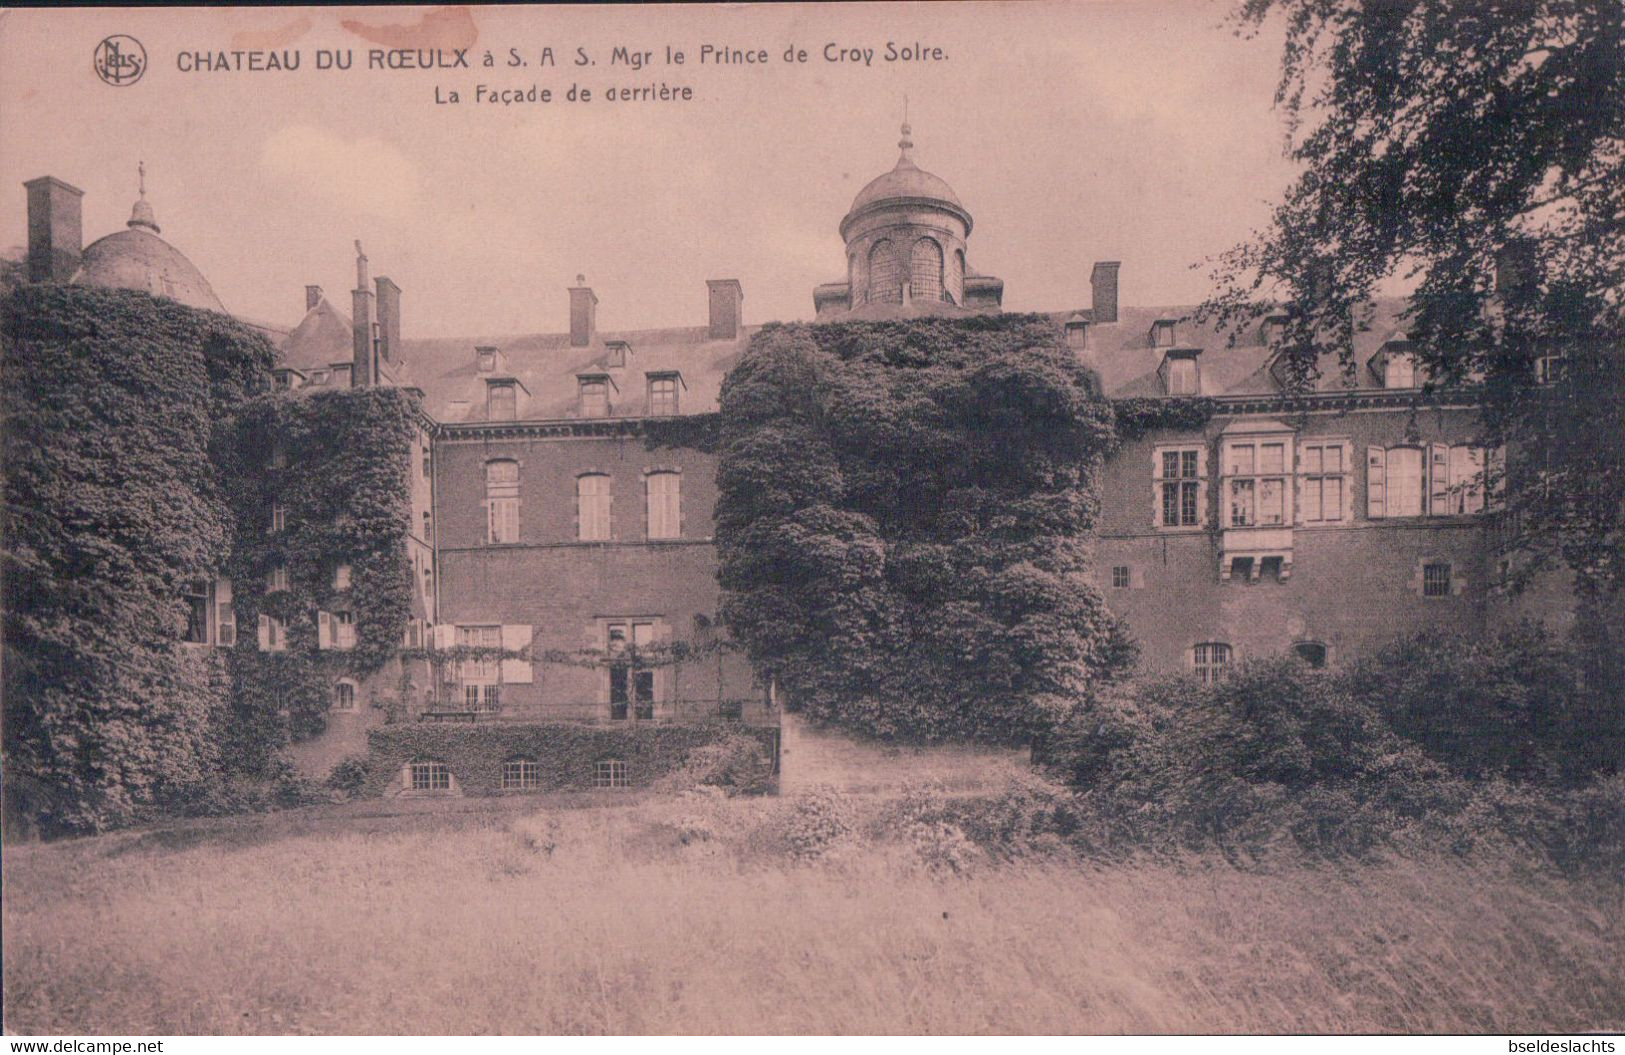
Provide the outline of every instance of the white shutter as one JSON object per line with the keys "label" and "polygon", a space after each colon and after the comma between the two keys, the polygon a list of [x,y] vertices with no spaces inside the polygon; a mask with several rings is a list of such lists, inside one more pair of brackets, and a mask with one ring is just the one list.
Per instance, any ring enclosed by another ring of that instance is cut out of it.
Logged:
{"label": "white shutter", "polygon": [[1198,504],[1197,525],[1207,527],[1207,515],[1209,506],[1207,477],[1208,473],[1207,455],[1209,446],[1205,442],[1197,448],[1198,460],[1198,476],[1201,480],[1198,491]]}
{"label": "white shutter", "polygon": [[1495,510],[1502,508],[1502,501],[1505,491],[1505,447],[1490,448],[1486,453],[1485,464],[1484,499],[1484,509]]}
{"label": "white shutter", "polygon": [[1426,510],[1429,515],[1438,516],[1446,515],[1450,512],[1451,484],[1450,448],[1443,444],[1430,444],[1428,448],[1428,462],[1426,475],[1428,500]]}
{"label": "white shutter", "polygon": [[230,578],[221,577],[216,580],[215,589],[216,603],[232,603],[233,599],[232,587]]}
{"label": "white shutter", "polygon": [[1385,483],[1386,465],[1385,450],[1380,447],[1367,447],[1368,467],[1366,491],[1367,495],[1367,516],[1371,519],[1383,518],[1386,514]]}
{"label": "white shutter", "polygon": [[318,610],[318,649],[327,649],[332,647],[333,634],[332,629],[332,619],[330,613],[324,610]]}
{"label": "white shutter", "polygon": [[271,650],[271,628],[270,617],[266,614],[259,614],[258,619],[258,647],[261,652]]}
{"label": "white shutter", "polygon": [[[533,682],[533,670],[530,658],[509,658],[505,656],[501,661],[500,679],[502,683],[519,684],[528,684]],[[531,645],[533,634],[533,627],[529,625],[502,625],[501,630],[501,647],[506,652],[526,649]]]}

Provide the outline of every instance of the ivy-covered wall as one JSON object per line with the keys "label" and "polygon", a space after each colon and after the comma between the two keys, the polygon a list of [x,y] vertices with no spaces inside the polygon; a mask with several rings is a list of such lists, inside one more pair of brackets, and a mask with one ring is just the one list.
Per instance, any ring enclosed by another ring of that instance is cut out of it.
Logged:
{"label": "ivy-covered wall", "polygon": [[[357,706],[367,706],[359,686],[380,674],[388,680],[386,696],[398,697],[406,691],[397,659],[412,610],[413,574],[406,544],[411,525],[411,480],[418,409],[414,397],[399,388],[363,388],[264,395],[243,407],[234,444],[221,470],[239,525],[228,567],[233,581],[240,631],[230,658],[236,718],[231,748],[244,770],[263,771],[286,744],[322,733],[338,679],[348,678],[358,683]],[[356,624],[354,648],[320,647],[317,612],[352,613]],[[261,613],[279,618],[286,632],[284,651],[262,651],[257,636]],[[272,569],[285,568],[287,589],[270,590]],[[334,583],[340,564],[351,569],[347,588]],[[281,506],[282,528],[273,529],[273,503]]]}
{"label": "ivy-covered wall", "polygon": [[726,622],[761,669],[777,678],[786,704],[812,717],[883,737],[1021,742],[1071,707],[1093,680],[1123,668],[1133,648],[1087,576],[1089,531],[1100,506],[1096,478],[1114,439],[1112,411],[1051,321],[1041,316],[1002,316],[764,327],[722,389],[717,543]]}
{"label": "ivy-covered wall", "polygon": [[369,768],[364,793],[378,796],[401,787],[402,767],[417,760],[446,763],[458,789],[465,794],[482,795],[500,793],[504,762],[523,758],[539,763],[539,792],[593,788],[597,761],[625,761],[629,787],[647,786],[687,764],[697,749],[741,735],[756,738],[769,758],[776,756],[778,728],[746,727],[735,722],[611,726],[562,723],[532,724],[464,724],[410,723],[384,727],[369,734]]}
{"label": "ivy-covered wall", "polygon": [[236,524],[214,461],[233,441],[236,408],[268,384],[274,351],[260,333],[227,317],[134,292],[71,286],[29,285],[10,291],[0,308],[4,348],[4,582],[4,758],[8,815],[24,812],[47,833],[96,830],[130,821],[153,810],[179,808],[207,793],[224,763],[220,746],[229,717],[228,680],[220,656],[210,649],[179,644],[187,613],[182,590],[191,581],[209,579],[225,570]]}

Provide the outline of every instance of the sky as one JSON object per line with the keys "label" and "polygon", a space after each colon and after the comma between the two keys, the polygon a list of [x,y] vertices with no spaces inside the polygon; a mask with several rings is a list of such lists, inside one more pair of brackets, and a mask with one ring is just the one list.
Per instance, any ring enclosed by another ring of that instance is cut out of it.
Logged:
{"label": "sky", "polygon": [[[188,255],[234,315],[291,327],[304,313],[304,285],[319,284],[347,311],[358,239],[373,270],[402,286],[406,336],[467,337],[567,330],[567,289],[580,273],[599,296],[599,327],[608,330],[704,324],[707,279],[739,279],[746,323],[812,317],[814,285],[845,278],[838,224],[862,186],[894,165],[906,97],[918,165],[947,180],[974,218],[969,265],[1005,280],[1005,309],[1055,311],[1088,306],[1091,263],[1119,259],[1124,304],[1193,304],[1209,292],[1207,261],[1262,226],[1295,172],[1272,100],[1279,64],[1279,30],[1243,39],[1225,22],[1226,0],[1147,0],[1137,3],[722,5],[704,7],[91,9],[0,12],[0,189],[0,248],[26,244],[25,181],[48,173],[84,190],[85,242],[123,228],[137,195],[138,162],[164,238]],[[182,72],[196,52],[299,50],[298,71]],[[140,80],[106,85],[93,69],[98,42],[116,33],[139,39],[149,58]],[[471,70],[367,70],[371,49],[468,48]],[[605,102],[603,88],[666,83],[691,89],[688,102]],[[474,86],[553,89],[554,101],[509,106],[473,103]],[[699,64],[705,46],[767,51],[767,64]],[[886,42],[941,49],[941,59],[885,62]],[[317,49],[352,52],[350,70],[316,70]],[[655,53],[642,70],[610,64],[614,47]],[[829,47],[873,50],[871,61],[824,61]],[[594,91],[592,102],[566,102],[572,84]],[[667,46],[686,53],[683,66],[663,62]],[[806,50],[806,63],[782,61],[790,46]],[[516,48],[527,66],[500,66]],[[579,46],[596,64],[572,65]],[[549,46],[558,65],[539,65]],[[499,66],[478,65],[489,49]]]}

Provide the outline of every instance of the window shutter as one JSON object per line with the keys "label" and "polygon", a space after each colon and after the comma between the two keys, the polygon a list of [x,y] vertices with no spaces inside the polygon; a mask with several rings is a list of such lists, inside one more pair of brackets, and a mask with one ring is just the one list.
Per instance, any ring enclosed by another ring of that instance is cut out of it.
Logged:
{"label": "window shutter", "polygon": [[1208,472],[1207,458],[1208,454],[1208,445],[1204,442],[1197,449],[1197,470],[1200,481],[1198,489],[1198,499],[1197,526],[1206,527],[1209,501],[1207,480]]}
{"label": "window shutter", "polygon": [[329,649],[332,645],[332,619],[330,613],[324,610],[318,610],[317,614],[318,620],[318,649]]}
{"label": "window shutter", "polygon": [[1443,444],[1430,444],[1428,450],[1427,484],[1428,488],[1428,515],[1440,516],[1449,514],[1450,498],[1450,490],[1452,483],[1450,468],[1450,448]]}
{"label": "window shutter", "polygon": [[1353,446],[1351,442],[1344,441],[1341,445],[1342,452],[1340,464],[1342,474],[1341,479],[1342,518],[1345,523],[1353,521],[1353,479],[1352,458]]}
{"label": "window shutter", "polygon": [[646,539],[652,537],[651,533],[653,520],[651,477],[646,470],[643,476],[643,483],[645,495],[644,508],[644,523],[645,529],[644,534]]}
{"label": "window shutter", "polygon": [[1386,514],[1385,489],[1385,450],[1380,447],[1368,447],[1367,502],[1367,516],[1371,519],[1383,518]]}
{"label": "window shutter", "polygon": [[[501,661],[500,679],[502,683],[513,684],[528,684],[533,682],[533,668],[530,658],[512,658],[504,657]],[[502,625],[501,630],[501,646],[504,651],[514,651],[528,648],[532,642],[533,627],[529,625]]]}
{"label": "window shutter", "polygon": [[[1299,443],[1293,442],[1290,447],[1292,462],[1287,470],[1292,474],[1289,478],[1286,499],[1292,503],[1292,514],[1289,521],[1300,526],[1304,523],[1304,505],[1302,494],[1305,484],[1303,476],[1299,475],[1303,466]],[[1322,508],[1322,518],[1325,519],[1325,512]],[[1324,471],[1324,460],[1321,467]]]}
{"label": "window shutter", "polygon": [[1502,500],[1505,492],[1505,447],[1498,446],[1485,451],[1484,508],[1487,512],[1503,508]]}
{"label": "window shutter", "polygon": [[260,651],[269,651],[271,647],[270,616],[261,613],[258,617],[258,647]]}

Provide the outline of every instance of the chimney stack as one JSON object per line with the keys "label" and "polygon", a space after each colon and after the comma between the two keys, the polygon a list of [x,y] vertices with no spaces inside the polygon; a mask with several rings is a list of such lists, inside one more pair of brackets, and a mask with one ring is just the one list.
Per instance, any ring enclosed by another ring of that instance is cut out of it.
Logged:
{"label": "chimney stack", "polygon": [[307,312],[315,308],[320,302],[322,298],[322,288],[318,285],[305,285],[305,303]]}
{"label": "chimney stack", "polygon": [[400,348],[400,288],[388,278],[380,276],[375,283],[377,294],[378,350],[381,360],[392,363]]}
{"label": "chimney stack", "polygon": [[734,340],[740,335],[743,293],[741,285],[737,279],[707,280],[709,296],[709,338],[713,340]]}
{"label": "chimney stack", "polygon": [[596,308],[598,300],[592,289],[586,286],[584,276],[577,274],[576,279],[577,285],[569,289],[570,299],[570,346],[575,347],[587,347],[596,336]]}
{"label": "chimney stack", "polygon": [[1103,261],[1094,263],[1091,275],[1092,297],[1092,318],[1095,323],[1114,323],[1118,321],[1118,282],[1121,263],[1117,261]]}
{"label": "chimney stack", "polygon": [[28,277],[31,282],[68,282],[79,267],[82,250],[82,191],[54,177],[46,176],[26,182],[28,234]]}
{"label": "chimney stack", "polygon": [[1495,255],[1495,291],[1503,299],[1512,296],[1521,296],[1532,292],[1538,287],[1540,270],[1538,248],[1533,240],[1526,238],[1514,238],[1502,246]]}
{"label": "chimney stack", "polygon": [[357,286],[352,292],[353,316],[353,365],[351,383],[353,387],[364,387],[373,384],[374,332],[373,293],[368,287],[368,261],[358,239],[355,244],[357,256]]}

